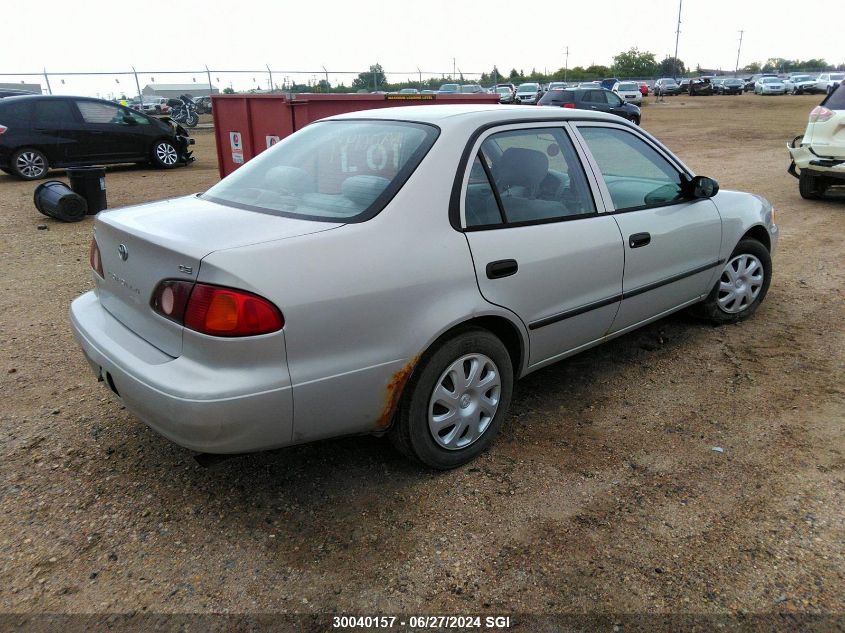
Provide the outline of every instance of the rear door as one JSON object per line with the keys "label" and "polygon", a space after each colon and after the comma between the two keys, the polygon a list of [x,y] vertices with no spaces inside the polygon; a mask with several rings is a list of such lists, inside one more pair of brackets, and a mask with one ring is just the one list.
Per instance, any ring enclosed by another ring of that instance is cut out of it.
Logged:
{"label": "rear door", "polygon": [[604,208],[596,202],[596,182],[588,177],[565,123],[498,127],[483,134],[475,143],[464,180],[460,217],[472,254],[480,291],[486,300],[514,312],[526,324],[530,337],[529,364],[536,365],[604,337],[613,320],[620,302],[624,254],[620,232],[612,216],[599,213]]}
{"label": "rear door", "polygon": [[584,123],[577,123],[577,130],[590,156],[594,170],[602,175],[605,195],[624,240],[625,262],[622,303],[610,332],[620,331],[694,301],[707,293],[724,263],[719,260],[721,241],[721,219],[715,204],[709,199],[688,200],[682,196],[682,180],[689,176],[681,166],[645,137],[631,127],[609,123]]}
{"label": "rear door", "polygon": [[82,124],[77,111],[71,100],[60,98],[44,98],[36,101],[33,106],[32,117],[32,144],[42,148],[48,156],[48,160],[54,165],[74,160],[79,152],[83,133]]}

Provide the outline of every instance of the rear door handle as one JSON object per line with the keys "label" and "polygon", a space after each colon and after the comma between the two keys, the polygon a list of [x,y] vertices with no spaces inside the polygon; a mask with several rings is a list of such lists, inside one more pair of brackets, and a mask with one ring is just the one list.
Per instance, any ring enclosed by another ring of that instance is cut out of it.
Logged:
{"label": "rear door handle", "polygon": [[632,234],[629,238],[629,245],[631,249],[636,248],[648,245],[651,240],[651,236],[649,232],[645,232],[641,233]]}
{"label": "rear door handle", "polygon": [[506,259],[488,263],[486,267],[486,274],[489,279],[498,279],[516,274],[518,270],[518,264],[516,260],[512,259]]}

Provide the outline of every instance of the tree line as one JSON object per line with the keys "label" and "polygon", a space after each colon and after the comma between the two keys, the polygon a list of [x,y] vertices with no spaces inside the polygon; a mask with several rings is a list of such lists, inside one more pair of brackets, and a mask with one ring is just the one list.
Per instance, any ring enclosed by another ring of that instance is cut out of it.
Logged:
{"label": "tree line", "polygon": [[[513,68],[502,73],[495,65],[491,71],[482,73],[480,77],[466,78],[462,75],[413,79],[397,82],[388,82],[385,71],[380,64],[371,65],[367,71],[358,74],[347,87],[344,83],[334,86],[324,79],[314,83],[295,83],[277,88],[292,92],[323,92],[340,93],[380,91],[391,92],[407,88],[436,90],[444,83],[478,83],[485,87],[498,83],[509,83],[565,81],[573,82],[588,81],[610,77],[637,79],[653,79],[661,77],[672,77],[676,78],[721,72],[732,74],[733,70],[704,69],[698,66],[694,69],[688,68],[683,60],[668,56],[657,62],[655,54],[635,47],[615,55],[610,66],[594,64],[586,67],[560,68],[550,73],[533,70],[527,73],[522,69]],[[804,60],[790,60],[783,58],[770,58],[764,62],[753,62],[739,69],[739,74],[746,75],[763,72],[773,72],[784,73],[798,71],[817,72],[825,70],[845,70],[845,63],[834,66],[819,58]]]}

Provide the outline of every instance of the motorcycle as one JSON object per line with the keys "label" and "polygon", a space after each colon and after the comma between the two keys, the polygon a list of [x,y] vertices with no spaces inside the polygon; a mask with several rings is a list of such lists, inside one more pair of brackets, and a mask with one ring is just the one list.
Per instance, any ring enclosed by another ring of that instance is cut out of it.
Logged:
{"label": "motorcycle", "polygon": [[196,104],[190,96],[186,95],[182,95],[179,99],[169,99],[167,103],[171,108],[169,117],[175,122],[184,124],[189,128],[195,127],[199,121],[199,114]]}

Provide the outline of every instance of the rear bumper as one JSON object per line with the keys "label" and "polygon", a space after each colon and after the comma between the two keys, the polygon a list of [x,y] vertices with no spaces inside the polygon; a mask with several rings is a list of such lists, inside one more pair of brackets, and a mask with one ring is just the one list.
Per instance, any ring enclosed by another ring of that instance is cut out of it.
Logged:
{"label": "rear bumper", "polygon": [[70,308],[70,319],[73,332],[95,374],[116,392],[126,408],[163,436],[180,445],[193,450],[212,453],[239,453],[290,445],[292,436],[292,396],[284,351],[284,341],[282,332],[255,338],[266,353],[239,353],[233,348],[230,354],[209,353],[204,355],[193,343],[185,342],[183,355],[177,358],[168,356],[133,333],[108,313],[92,290],[74,300]]}
{"label": "rear bumper", "polygon": [[793,176],[798,177],[801,172],[805,171],[832,178],[845,180],[845,160],[825,159],[818,156],[812,153],[808,145],[800,145],[792,146],[802,137],[797,137],[792,144],[787,144],[788,151],[792,160],[787,171]]}

